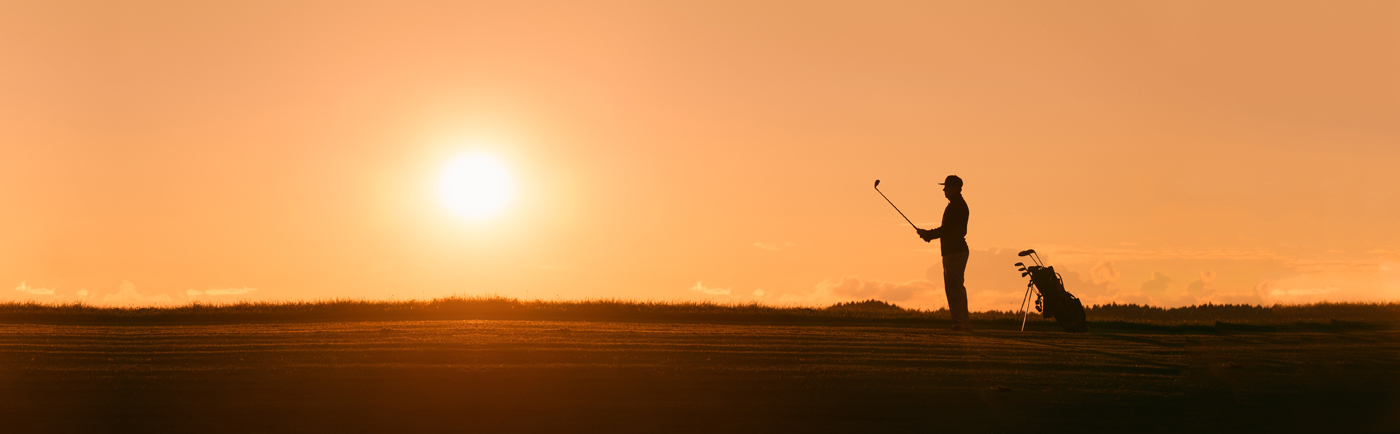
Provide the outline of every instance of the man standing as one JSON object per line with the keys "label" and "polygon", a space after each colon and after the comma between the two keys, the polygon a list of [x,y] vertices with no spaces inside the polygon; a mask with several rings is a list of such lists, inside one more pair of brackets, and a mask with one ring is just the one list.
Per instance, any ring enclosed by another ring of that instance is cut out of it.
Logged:
{"label": "man standing", "polygon": [[931,230],[917,229],[919,236],[927,243],[936,238],[940,239],[945,287],[945,291],[955,331],[971,331],[966,290],[964,286],[964,275],[970,250],[965,240],[970,209],[962,196],[963,181],[957,175],[949,175],[943,184],[945,196],[949,201],[942,218],[941,226]]}

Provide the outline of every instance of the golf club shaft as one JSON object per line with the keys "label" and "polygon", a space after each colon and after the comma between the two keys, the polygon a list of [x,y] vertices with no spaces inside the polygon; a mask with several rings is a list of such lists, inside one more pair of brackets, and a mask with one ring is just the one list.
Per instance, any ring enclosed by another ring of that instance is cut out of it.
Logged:
{"label": "golf club shaft", "polygon": [[910,221],[893,203],[893,202],[888,199],[889,198],[882,193],[884,192],[879,191],[877,186],[876,188],[877,192],[883,197],[887,200],[887,202],[891,204],[896,210],[910,225],[916,229],[920,229]]}

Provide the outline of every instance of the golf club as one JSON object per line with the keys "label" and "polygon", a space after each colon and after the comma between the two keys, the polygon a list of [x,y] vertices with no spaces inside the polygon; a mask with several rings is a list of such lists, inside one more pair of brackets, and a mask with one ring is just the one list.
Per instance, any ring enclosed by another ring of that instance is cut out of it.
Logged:
{"label": "golf club", "polygon": [[[1018,253],[1018,256],[1024,257],[1029,255],[1034,262],[1034,263],[1043,267],[1044,263],[1040,259],[1038,255],[1033,248],[1028,250],[1022,251]],[[1022,265],[1019,262],[1018,265]]]}
{"label": "golf club", "polygon": [[885,198],[896,210],[910,225],[916,229],[920,229],[910,221],[893,203],[883,193],[879,191],[878,186],[881,181],[877,179],[874,183],[874,187],[881,196]]}

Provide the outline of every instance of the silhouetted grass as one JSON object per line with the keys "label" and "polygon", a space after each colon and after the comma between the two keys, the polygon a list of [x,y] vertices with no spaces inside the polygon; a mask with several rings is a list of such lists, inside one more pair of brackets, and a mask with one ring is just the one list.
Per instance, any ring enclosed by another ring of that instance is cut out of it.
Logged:
{"label": "silhouetted grass", "polygon": [[1211,323],[1217,322],[1266,324],[1277,323],[1350,321],[1379,323],[1400,322],[1400,303],[1323,303],[1265,306],[1251,305],[1210,304],[1173,308],[1164,308],[1131,304],[1091,305],[1087,310],[1089,318],[1096,322],[1111,321],[1144,322],[1172,324]]}
{"label": "silhouetted grass", "polygon": [[466,297],[455,296],[430,300],[378,301],[343,299],[283,302],[193,303],[179,306],[134,308],[102,307],[79,303],[60,304],[0,303],[0,322],[19,323],[61,323],[66,324],[99,323],[155,324],[166,323],[223,323],[240,322],[471,319],[651,321],[737,321],[784,322],[865,321],[890,322],[931,320],[948,317],[946,312],[912,310],[886,304],[856,303],[827,308],[783,307],[755,303],[727,304],[708,302],[665,302],[600,299],[568,301],[526,300],[494,296]]}
{"label": "silhouetted grass", "polygon": [[[87,304],[0,303],[0,322],[54,324],[128,324],[133,325],[398,320],[480,319],[777,323],[895,323],[941,325],[951,319],[946,309],[932,310],[907,309],[886,302],[874,300],[840,303],[824,308],[767,305],[758,303],[666,302],[601,299],[564,301],[526,300],[494,296],[463,297],[455,296],[428,300],[380,301],[343,299],[282,302],[194,303],[177,306],[132,308],[95,306]],[[1375,324],[1400,322],[1400,303],[1318,303],[1301,305],[1250,306],[1246,305],[1208,305],[1173,308],[1114,304],[1089,306],[1088,316],[1094,327],[1129,328],[1168,326],[1218,326],[1222,323],[1262,326],[1296,323],[1323,323],[1354,322]],[[973,312],[972,321],[989,325],[1020,325],[1021,316],[1011,311]],[[1028,321],[1038,329],[1051,325],[1034,312]]]}

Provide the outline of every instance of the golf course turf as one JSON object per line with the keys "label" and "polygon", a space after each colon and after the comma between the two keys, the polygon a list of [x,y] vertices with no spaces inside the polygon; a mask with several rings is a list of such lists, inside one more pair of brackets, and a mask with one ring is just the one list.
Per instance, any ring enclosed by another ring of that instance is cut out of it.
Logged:
{"label": "golf course turf", "polygon": [[1381,324],[1329,323],[1244,327],[1222,324],[1193,327],[1105,325],[1083,335],[1058,332],[1049,321],[1036,321],[1023,333],[1010,321],[975,321],[975,333],[952,333],[944,321],[786,324],[638,321],[484,320],[480,319],[199,324],[0,324],[0,412],[10,432],[1025,432],[1280,432],[1400,429],[1400,330]]}

